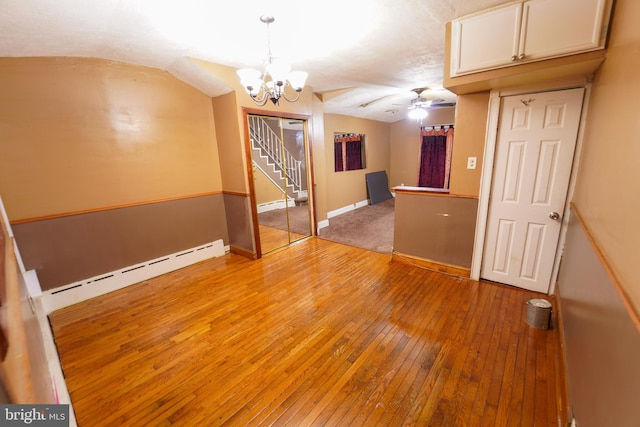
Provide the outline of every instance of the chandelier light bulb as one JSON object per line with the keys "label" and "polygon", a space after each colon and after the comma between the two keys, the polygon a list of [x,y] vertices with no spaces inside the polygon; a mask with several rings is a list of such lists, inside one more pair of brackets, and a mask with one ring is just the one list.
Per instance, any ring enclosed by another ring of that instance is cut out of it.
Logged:
{"label": "chandelier light bulb", "polygon": [[287,79],[289,73],[291,69],[291,66],[285,63],[277,61],[273,61],[267,65],[266,69],[266,73],[271,77],[272,81],[276,82],[280,85],[284,83]]}
{"label": "chandelier light bulb", "polygon": [[304,86],[306,80],[308,76],[308,73],[303,71],[293,71],[288,74],[288,78],[289,82],[296,92],[300,92]]}

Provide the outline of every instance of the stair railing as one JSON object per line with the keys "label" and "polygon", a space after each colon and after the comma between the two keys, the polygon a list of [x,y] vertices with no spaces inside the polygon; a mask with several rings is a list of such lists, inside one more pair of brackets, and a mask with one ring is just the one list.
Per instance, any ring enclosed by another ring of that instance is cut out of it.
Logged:
{"label": "stair railing", "polygon": [[302,161],[298,160],[287,150],[283,149],[283,145],[279,135],[271,128],[263,118],[256,116],[249,116],[249,128],[252,148],[259,150],[266,155],[279,171],[286,175],[287,183],[291,185],[294,191],[300,193],[302,190]]}

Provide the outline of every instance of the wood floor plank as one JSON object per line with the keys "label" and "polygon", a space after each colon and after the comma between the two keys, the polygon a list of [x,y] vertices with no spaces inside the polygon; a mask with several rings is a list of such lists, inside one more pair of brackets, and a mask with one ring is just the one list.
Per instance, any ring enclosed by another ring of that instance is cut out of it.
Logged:
{"label": "wood floor plank", "polygon": [[454,358],[450,366],[451,373],[444,386],[442,400],[438,407],[440,421],[442,425],[466,425],[466,421],[470,413],[477,388],[477,384],[470,380],[471,374],[470,369],[477,361],[479,352],[477,350],[479,346],[475,344],[478,336],[479,319],[488,313],[491,306],[485,303],[489,294],[485,292],[470,294],[470,306],[466,313],[459,334],[459,348],[450,356]]}
{"label": "wood floor plank", "polygon": [[[438,353],[438,348],[432,345],[431,331],[440,330],[444,320],[437,310],[431,310],[425,309],[422,322],[417,324],[419,333],[414,334],[417,338],[410,352],[403,358],[401,367],[388,389],[393,392],[389,402],[386,406],[379,406],[369,415],[360,415],[355,419],[364,423],[369,420],[389,425],[401,425],[405,420],[407,410],[412,407],[419,396],[421,388],[425,382]],[[433,281],[434,285],[441,285],[429,291],[433,301],[441,298],[452,289],[443,285],[442,279],[446,280],[445,276]],[[427,306],[433,306],[432,302]]]}
{"label": "wood floor plank", "polygon": [[[368,371],[372,380],[364,378],[352,387],[343,389],[343,395],[338,398],[345,403],[338,410],[334,410],[332,417],[327,420],[327,424],[334,424],[338,422],[343,425],[376,424],[383,413],[392,414],[397,406],[397,399],[395,392],[401,379],[406,377],[408,368],[415,358],[409,357],[415,347],[420,341],[412,339],[413,331],[423,329],[429,320],[429,316],[415,316],[415,308],[423,312],[427,310],[429,303],[428,295],[430,290],[429,286],[421,286],[416,294],[417,300],[410,306],[397,307],[396,314],[393,318],[394,323],[402,334],[401,345],[395,348],[384,361],[375,363]],[[410,285],[415,282],[407,281],[406,283]]]}
{"label": "wood floor plank", "polygon": [[476,282],[393,261],[387,256],[312,237],[254,262],[230,253],[52,313],[50,319],[78,423],[82,427],[116,425],[138,426],[159,425],[294,425],[381,426],[398,425],[468,426],[475,425],[551,425],[557,418],[557,341],[556,330],[536,330],[523,323],[523,302],[540,294],[487,282]]}
{"label": "wood floor plank", "polygon": [[487,404],[487,398],[489,394],[489,389],[492,378],[493,370],[498,353],[499,343],[500,338],[504,324],[499,317],[499,311],[504,303],[504,297],[500,289],[499,289],[493,302],[495,304],[494,308],[489,314],[482,342],[481,353],[482,359],[482,363],[477,366],[472,375],[478,382],[477,390],[470,420],[471,425],[482,425],[485,415],[491,420],[491,405]]}

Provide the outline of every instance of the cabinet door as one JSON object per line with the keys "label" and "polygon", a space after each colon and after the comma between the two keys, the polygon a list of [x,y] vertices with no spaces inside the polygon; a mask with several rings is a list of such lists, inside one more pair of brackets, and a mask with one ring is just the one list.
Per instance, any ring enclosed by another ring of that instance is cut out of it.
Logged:
{"label": "cabinet door", "polygon": [[518,54],[522,9],[521,2],[480,14],[458,19],[452,21],[451,58],[451,76],[486,69],[494,68],[510,64]]}
{"label": "cabinet door", "polygon": [[604,46],[604,35],[602,28],[607,0],[531,0],[524,3],[519,52],[520,58],[526,61],[594,50]]}

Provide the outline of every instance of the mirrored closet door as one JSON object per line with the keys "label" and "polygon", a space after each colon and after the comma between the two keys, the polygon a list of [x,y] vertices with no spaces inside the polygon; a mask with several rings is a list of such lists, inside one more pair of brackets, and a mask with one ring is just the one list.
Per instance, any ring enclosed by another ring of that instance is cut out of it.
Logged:
{"label": "mirrored closet door", "polygon": [[257,218],[258,240],[258,257],[312,235],[312,205],[309,199],[309,162],[306,120],[251,114],[247,114],[247,122],[252,162],[253,188]]}

